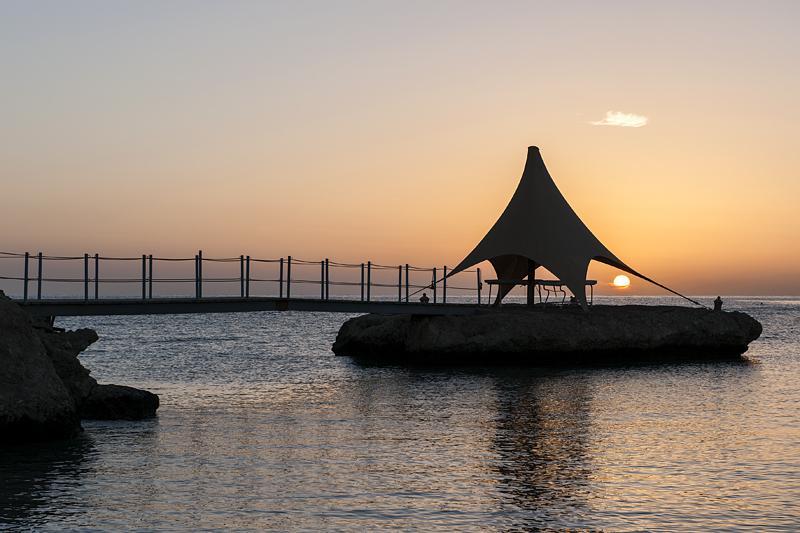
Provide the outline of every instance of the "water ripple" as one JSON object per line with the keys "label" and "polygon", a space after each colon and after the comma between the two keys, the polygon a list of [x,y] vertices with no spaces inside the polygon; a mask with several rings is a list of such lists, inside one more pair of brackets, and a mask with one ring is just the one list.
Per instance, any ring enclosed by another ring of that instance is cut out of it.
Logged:
{"label": "water ripple", "polygon": [[726,300],[762,320],[766,329],[743,363],[631,365],[595,368],[507,368],[433,369],[362,365],[331,355],[330,346],[344,315],[290,313],[80,318],[59,321],[65,327],[95,326],[102,339],[81,357],[99,380],[150,388],[163,398],[159,418],[148,422],[86,422],[83,437],[70,442],[5,450],[0,459],[0,524],[35,529],[368,529],[389,528],[439,530],[599,528],[613,530],[797,529],[800,525],[800,419],[795,408],[800,400],[800,348],[796,298]]}

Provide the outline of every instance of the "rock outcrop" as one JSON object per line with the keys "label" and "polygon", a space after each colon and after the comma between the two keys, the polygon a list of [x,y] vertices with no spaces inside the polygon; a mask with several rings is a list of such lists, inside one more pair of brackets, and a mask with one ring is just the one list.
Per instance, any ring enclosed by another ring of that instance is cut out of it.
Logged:
{"label": "rock outcrop", "polygon": [[80,414],[82,419],[115,420],[139,420],[154,417],[159,406],[159,396],[148,391],[125,386],[109,384],[105,385],[101,384],[96,386],[80,406]]}
{"label": "rock outcrop", "polygon": [[5,443],[64,438],[77,434],[81,429],[80,418],[135,420],[154,416],[159,404],[158,397],[150,392],[116,385],[99,385],[78,359],[78,355],[99,338],[92,329],[64,331],[47,324],[33,321],[29,315],[0,291],[0,444]]}
{"label": "rock outcrop", "polygon": [[748,315],[740,312],[716,312],[703,309],[673,306],[594,306],[588,313],[576,308],[509,308],[487,309],[474,314],[461,316],[383,315],[365,315],[348,320],[340,329],[332,349],[338,355],[435,363],[481,362],[509,361],[534,364],[573,361],[605,361],[668,355],[672,357],[699,358],[739,356],[747,350],[747,345],[761,334],[761,324]]}
{"label": "rock outcrop", "polygon": [[10,300],[0,290],[0,443],[70,437],[81,430],[76,405],[71,394],[58,375],[42,341],[34,328],[30,316]]}
{"label": "rock outcrop", "polygon": [[73,331],[62,331],[43,324],[35,324],[34,327],[57,374],[78,406],[86,399],[97,385],[97,381],[90,375],[90,371],[82,366],[77,356],[92,344],[98,340],[98,334],[92,329],[81,329]]}

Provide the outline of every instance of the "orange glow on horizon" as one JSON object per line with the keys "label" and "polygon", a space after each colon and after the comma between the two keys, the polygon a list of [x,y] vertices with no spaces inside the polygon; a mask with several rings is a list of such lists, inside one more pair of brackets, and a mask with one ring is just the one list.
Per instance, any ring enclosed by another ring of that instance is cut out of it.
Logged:
{"label": "orange glow on horizon", "polygon": [[[800,34],[790,22],[800,17],[798,5],[736,7],[720,19],[718,7],[696,4],[690,9],[661,5],[655,25],[651,6],[587,4],[580,9],[541,4],[461,6],[456,24],[450,6],[426,6],[423,19],[408,6],[403,16],[380,4],[297,9],[256,2],[244,13],[203,4],[165,18],[156,2],[114,17],[104,10],[90,10],[68,25],[41,9],[22,4],[7,14],[5,80],[0,107],[4,108],[0,147],[2,195],[0,251],[75,254],[192,256],[201,248],[209,257],[330,258],[340,262],[453,266],[472,250],[501,214],[518,184],[529,145],[538,145],[554,181],[585,225],[621,260],[646,276],[686,294],[800,295],[800,179],[800,153],[793,144],[800,119],[798,61]],[[620,271],[593,262],[588,277],[609,281]],[[627,294],[664,294],[663,290],[638,280]],[[618,20],[646,21],[619,26]],[[601,282],[599,292],[616,290]]]}

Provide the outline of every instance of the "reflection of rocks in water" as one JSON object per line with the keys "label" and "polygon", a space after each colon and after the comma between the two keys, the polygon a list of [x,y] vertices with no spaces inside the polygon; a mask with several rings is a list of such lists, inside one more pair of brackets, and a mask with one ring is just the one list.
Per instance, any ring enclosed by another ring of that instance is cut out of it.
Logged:
{"label": "reflection of rocks in water", "polygon": [[562,514],[586,506],[590,471],[586,452],[589,423],[587,386],[579,382],[556,376],[541,378],[530,376],[526,378],[498,381],[498,413],[494,448],[498,456],[497,469],[501,475],[500,491],[508,495],[510,502],[522,509],[547,514],[558,508]]}
{"label": "reflection of rocks in water", "polygon": [[386,367],[362,361],[358,364],[371,372],[355,383],[360,392],[354,408],[359,410],[360,420],[369,420],[370,424],[361,430],[368,438],[369,461],[361,466],[380,480],[380,484],[369,488],[369,494],[418,494],[439,500],[442,509],[485,517],[496,512],[508,528],[528,529],[556,523],[564,527],[580,526],[579,517],[588,515],[588,498],[593,469],[590,460],[590,382],[572,373],[517,367],[512,368],[396,367]]}
{"label": "reflection of rocks in water", "polygon": [[[53,517],[51,513],[52,508],[59,503],[59,496],[66,495],[74,499],[75,487],[84,484],[83,478],[93,462],[92,457],[95,452],[94,445],[91,439],[83,435],[75,439],[51,443],[44,443],[4,448],[0,457],[0,524],[4,526],[32,528],[51,522]],[[81,503],[73,501],[69,504],[78,512]]]}
{"label": "reflection of rocks in water", "polygon": [[165,456],[157,444],[160,434],[158,418],[144,421],[86,421],[87,431],[72,439],[3,447],[0,456],[0,531],[7,525],[13,528],[38,529],[42,527],[75,530],[96,527],[100,522],[106,530],[121,520],[127,523],[137,523],[131,515],[147,513],[158,508],[167,497],[163,491],[165,471],[160,465]]}

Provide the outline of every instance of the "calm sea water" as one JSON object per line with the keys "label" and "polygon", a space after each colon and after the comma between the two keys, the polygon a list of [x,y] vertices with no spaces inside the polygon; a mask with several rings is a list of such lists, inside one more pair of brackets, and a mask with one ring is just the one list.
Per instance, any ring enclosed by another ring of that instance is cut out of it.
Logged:
{"label": "calm sea water", "polygon": [[35,528],[168,529],[459,529],[602,528],[610,530],[800,529],[800,298],[729,299],[725,306],[749,312],[764,323],[764,333],[742,362],[634,365],[599,368],[416,368],[364,366],[332,354],[329,347],[346,316],[333,314],[273,313],[59,319],[61,327],[96,327],[102,339],[81,357],[98,380],[148,388],[162,396],[158,419],[142,422],[86,422],[83,436],[72,442],[5,450],[0,453],[0,525]]}

